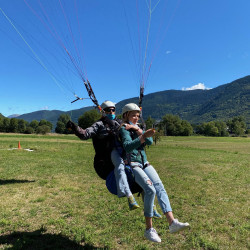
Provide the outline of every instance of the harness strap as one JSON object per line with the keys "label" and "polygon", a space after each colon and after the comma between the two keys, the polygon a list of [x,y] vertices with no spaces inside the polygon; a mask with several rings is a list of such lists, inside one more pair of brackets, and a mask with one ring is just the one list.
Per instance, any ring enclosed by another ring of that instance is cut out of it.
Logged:
{"label": "harness strap", "polygon": [[[150,164],[146,163],[146,165],[144,159],[142,152],[141,154],[141,149],[136,149],[138,150],[138,154],[136,155],[140,155],[142,162],[143,169],[144,169]],[[127,153],[127,157],[129,165],[133,168],[131,165],[131,153]],[[135,134],[133,130],[129,130],[131,137],[134,141],[135,138]],[[145,146],[144,142],[143,144],[139,147],[143,149]]]}

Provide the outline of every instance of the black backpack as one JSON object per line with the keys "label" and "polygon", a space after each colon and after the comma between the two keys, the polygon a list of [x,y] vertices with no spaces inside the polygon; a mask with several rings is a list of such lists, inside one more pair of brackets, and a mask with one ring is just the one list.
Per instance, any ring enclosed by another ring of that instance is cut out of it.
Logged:
{"label": "black backpack", "polygon": [[[102,121],[104,125],[107,129],[109,133],[109,135],[101,139],[96,137],[92,138],[93,145],[95,150],[94,165],[95,170],[99,177],[105,180],[110,172],[114,169],[114,166],[111,160],[111,153],[115,145],[116,136],[118,135],[119,131],[118,127],[114,125],[115,123],[111,120],[106,117],[103,117],[99,120]],[[116,119],[119,123],[120,125],[120,120]]]}

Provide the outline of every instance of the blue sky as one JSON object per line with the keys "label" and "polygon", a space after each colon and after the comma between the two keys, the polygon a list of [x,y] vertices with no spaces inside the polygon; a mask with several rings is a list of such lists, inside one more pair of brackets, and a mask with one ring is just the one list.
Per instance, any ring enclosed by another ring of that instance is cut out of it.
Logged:
{"label": "blue sky", "polygon": [[[77,0],[77,9],[74,4],[75,0],[61,0],[62,9],[58,0],[40,0],[42,5],[36,0],[26,0],[32,7],[34,12],[27,6],[23,0],[0,0],[0,7],[11,21],[11,24],[0,10],[0,52],[1,56],[0,65],[0,111],[5,117],[14,114],[22,114],[40,110],[70,110],[92,105],[88,99],[70,104],[75,98],[74,93],[81,97],[88,97],[86,90],[69,56],[66,52],[65,47],[73,60],[77,61],[80,56],[82,61],[81,67],[85,78],[89,79],[99,103],[108,99],[117,102],[121,100],[139,95],[141,69],[145,69],[145,78],[150,67],[150,71],[145,86],[145,94],[165,90],[189,90],[195,88],[214,88],[250,74],[250,0],[244,0],[159,0],[138,0],[138,5],[136,0]],[[49,28],[39,19],[47,16]],[[151,19],[149,15],[150,2],[151,3]],[[64,20],[66,15],[70,23]]]}

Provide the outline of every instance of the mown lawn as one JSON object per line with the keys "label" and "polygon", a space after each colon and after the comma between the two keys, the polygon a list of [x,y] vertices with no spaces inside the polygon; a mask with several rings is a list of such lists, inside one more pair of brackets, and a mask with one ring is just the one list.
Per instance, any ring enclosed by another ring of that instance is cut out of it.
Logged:
{"label": "mown lawn", "polygon": [[[142,208],[130,212],[125,198],[119,199],[107,191],[104,181],[98,178],[93,168],[93,159],[94,153],[91,141],[81,141],[73,135],[64,136],[54,135],[45,136],[29,135],[0,134],[0,248],[21,249],[93,249],[97,248],[116,249],[250,249],[249,236],[249,192],[250,138],[171,137],[164,137],[158,144],[147,149],[148,158],[158,171],[168,193],[175,216],[181,221],[188,221],[191,226],[190,230],[175,234],[168,233],[166,219],[154,220],[154,225],[163,240],[160,244],[152,243],[144,239],[143,235],[145,227]],[[10,149],[17,147],[19,140],[23,150]],[[25,150],[25,148],[34,149],[33,153]],[[142,207],[141,197],[137,199]]]}

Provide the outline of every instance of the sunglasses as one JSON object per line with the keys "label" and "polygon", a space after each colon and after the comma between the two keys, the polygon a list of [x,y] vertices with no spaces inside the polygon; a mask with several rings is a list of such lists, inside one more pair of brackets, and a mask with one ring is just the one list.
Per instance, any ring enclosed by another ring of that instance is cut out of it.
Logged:
{"label": "sunglasses", "polygon": [[107,108],[103,111],[108,112],[115,112],[115,108]]}

